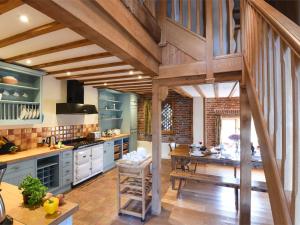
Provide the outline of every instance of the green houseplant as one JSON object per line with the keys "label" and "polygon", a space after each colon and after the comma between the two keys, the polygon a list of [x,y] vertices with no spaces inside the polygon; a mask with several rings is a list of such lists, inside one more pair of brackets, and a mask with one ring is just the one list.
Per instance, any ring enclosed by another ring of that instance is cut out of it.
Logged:
{"label": "green houseplant", "polygon": [[32,176],[28,176],[23,179],[19,186],[19,190],[22,190],[22,192],[24,204],[31,206],[35,206],[41,204],[42,202],[43,197],[44,197],[47,190],[47,189],[38,178],[33,178]]}

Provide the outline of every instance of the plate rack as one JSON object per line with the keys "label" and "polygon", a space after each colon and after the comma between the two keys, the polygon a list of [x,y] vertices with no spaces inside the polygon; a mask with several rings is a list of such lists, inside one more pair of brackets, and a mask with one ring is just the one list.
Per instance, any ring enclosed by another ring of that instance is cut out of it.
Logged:
{"label": "plate rack", "polygon": [[17,122],[17,121],[21,122],[24,121],[35,120],[39,121],[40,117],[40,103],[36,102],[29,102],[27,103],[15,101],[0,101],[0,121],[13,121]]}
{"label": "plate rack", "polygon": [[151,195],[152,183],[152,175],[150,171],[150,167],[152,160],[150,157],[149,159],[145,161],[138,165],[127,165],[123,163],[117,163],[118,176],[117,183],[118,205],[118,209],[119,215],[124,214],[134,216],[141,218],[141,221],[144,222],[146,215],[149,210],[151,206],[152,199]]}

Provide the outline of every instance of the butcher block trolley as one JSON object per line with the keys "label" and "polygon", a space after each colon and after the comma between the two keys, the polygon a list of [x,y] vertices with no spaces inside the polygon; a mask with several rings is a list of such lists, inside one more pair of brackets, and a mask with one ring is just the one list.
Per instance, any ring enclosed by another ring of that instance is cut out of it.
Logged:
{"label": "butcher block trolley", "polygon": [[134,216],[141,218],[141,221],[144,222],[147,213],[151,206],[152,197],[151,196],[152,180],[152,176],[151,172],[150,167],[152,159],[150,158],[138,164],[128,164],[121,161],[117,162],[117,168],[118,174],[117,179],[118,211],[119,215],[124,214]]}

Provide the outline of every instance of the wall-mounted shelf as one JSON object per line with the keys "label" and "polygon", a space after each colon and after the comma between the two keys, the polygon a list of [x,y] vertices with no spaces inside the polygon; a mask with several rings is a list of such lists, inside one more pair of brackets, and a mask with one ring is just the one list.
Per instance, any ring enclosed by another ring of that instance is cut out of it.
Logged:
{"label": "wall-mounted shelf", "polygon": [[122,103],[120,101],[107,99],[101,99],[101,100],[109,102],[120,103]]}
{"label": "wall-mounted shelf", "polygon": [[37,91],[41,90],[39,88],[26,86],[18,85],[8,84],[4,83],[0,83],[0,88],[4,88],[17,89],[24,89]]}
{"label": "wall-mounted shelf", "polygon": [[102,118],[102,120],[106,121],[107,120],[122,120],[124,118]]}
{"label": "wall-mounted shelf", "polygon": [[18,82],[17,84],[12,84],[0,83],[0,92],[1,96],[0,105],[0,121],[1,125],[20,125],[42,123],[42,106],[41,102],[42,82],[42,77],[45,73],[44,72],[31,69],[17,65],[7,63],[3,62],[0,62],[0,80],[6,76],[11,76],[15,78]]}

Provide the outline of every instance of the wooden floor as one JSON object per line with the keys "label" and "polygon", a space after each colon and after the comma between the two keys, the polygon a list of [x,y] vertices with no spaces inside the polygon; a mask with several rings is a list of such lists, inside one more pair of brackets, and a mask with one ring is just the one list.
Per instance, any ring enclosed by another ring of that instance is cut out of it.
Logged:
{"label": "wooden floor", "polygon": [[[148,215],[145,224],[154,225],[215,225],[238,224],[238,213],[236,213],[234,203],[234,190],[230,188],[218,187],[202,184],[189,183],[187,187],[196,186],[199,191],[195,194],[183,193],[180,199],[176,200],[176,191],[171,190],[169,181],[170,165],[170,160],[163,160],[162,165],[162,204],[163,208],[160,216]],[[79,211],[74,216],[74,225],[129,225],[142,224],[140,219],[129,216],[125,216],[119,217],[117,211],[116,186],[116,170],[113,170],[103,175],[101,175],[77,187],[66,195],[66,199],[79,203],[80,207]],[[267,193],[252,192],[252,224],[273,224],[269,202]],[[197,171],[226,176],[233,176],[233,169],[229,167],[208,165],[202,165],[197,167]],[[259,170],[253,171],[253,177],[258,180],[264,180],[263,173]]]}

